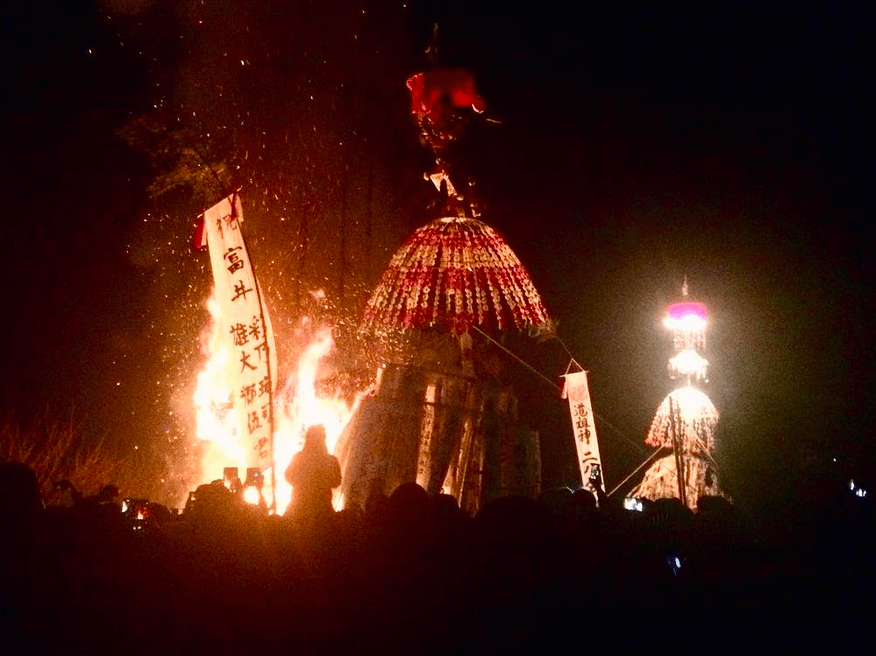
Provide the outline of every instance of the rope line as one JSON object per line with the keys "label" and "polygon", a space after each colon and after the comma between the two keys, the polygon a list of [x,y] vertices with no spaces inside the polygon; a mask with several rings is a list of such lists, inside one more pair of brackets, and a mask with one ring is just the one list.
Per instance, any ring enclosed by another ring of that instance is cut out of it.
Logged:
{"label": "rope line", "polygon": [[618,484],[606,495],[610,497],[619,489],[631,478],[637,474],[643,468],[656,458],[656,456],[664,451],[665,447],[660,447],[653,453],[631,473]]}
{"label": "rope line", "polygon": [[[526,368],[531,371],[558,391],[562,393],[562,388],[550,379],[489,335],[476,326],[472,326],[476,331],[505,352]],[[593,415],[602,424],[608,428],[639,453],[647,453],[646,448],[629,437],[612,423],[593,410]],[[664,451],[666,447],[661,447],[649,455],[640,465],[609,492],[608,496],[612,495],[643,468]],[[576,364],[580,369],[584,370],[559,337],[554,338],[560,343],[571,359],[565,373],[569,372],[572,363]],[[698,439],[697,444],[718,471],[719,468],[712,455]],[[664,466],[660,464],[660,470],[668,471]]]}
{"label": "rope line", "polygon": [[[489,335],[476,326],[472,326],[475,330],[515,359],[524,366],[557,390],[562,392],[562,388],[536,369]],[[638,454],[647,452],[643,447],[624,434],[623,432],[599,414],[593,411],[594,417],[611,429],[625,441],[637,450]],[[581,366],[569,353],[571,360],[580,367]],[[568,352],[564,344],[564,348]]]}
{"label": "rope line", "polygon": [[475,330],[515,359],[521,364],[541,378],[546,382],[557,390],[561,392],[563,389],[550,379],[533,367],[493,338],[476,326],[472,326]]}

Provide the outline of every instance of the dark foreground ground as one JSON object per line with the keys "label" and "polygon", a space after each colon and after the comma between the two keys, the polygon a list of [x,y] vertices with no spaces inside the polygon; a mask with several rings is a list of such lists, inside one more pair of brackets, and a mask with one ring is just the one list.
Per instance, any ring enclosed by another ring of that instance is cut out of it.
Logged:
{"label": "dark foreground ground", "polygon": [[286,518],[266,517],[219,494],[175,519],[154,508],[150,520],[134,521],[113,504],[81,503],[72,508],[32,506],[7,496],[3,499],[2,582],[0,589],[0,654],[305,654],[687,653],[869,653],[876,590],[873,511],[871,501],[838,489],[815,505],[790,508],[792,533],[766,541],[761,537],[769,527],[752,526],[723,500],[705,499],[696,515],[669,500],[637,513],[610,506],[595,510],[590,496],[555,490],[538,501],[515,497],[492,501],[473,519],[460,512],[450,497],[431,498],[411,483],[361,512],[345,511],[310,529]]}

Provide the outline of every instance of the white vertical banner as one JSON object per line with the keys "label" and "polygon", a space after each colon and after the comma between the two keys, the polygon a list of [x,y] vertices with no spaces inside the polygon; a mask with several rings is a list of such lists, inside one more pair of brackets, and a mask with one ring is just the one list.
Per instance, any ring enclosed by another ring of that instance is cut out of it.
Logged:
{"label": "white vertical banner", "polygon": [[246,466],[266,470],[273,463],[273,400],[276,384],[276,354],[270,320],[257,283],[242,232],[242,206],[238,194],[223,199],[204,213],[204,226],[214,280],[216,300],[219,304],[219,330],[231,356],[227,364],[227,380],[230,387],[231,399],[238,421],[238,438],[246,451]]}
{"label": "white vertical banner", "polygon": [[586,371],[566,374],[565,390],[568,397],[574,436],[583,485],[587,486],[592,468],[596,464],[604,481],[601,463],[587,380]]}

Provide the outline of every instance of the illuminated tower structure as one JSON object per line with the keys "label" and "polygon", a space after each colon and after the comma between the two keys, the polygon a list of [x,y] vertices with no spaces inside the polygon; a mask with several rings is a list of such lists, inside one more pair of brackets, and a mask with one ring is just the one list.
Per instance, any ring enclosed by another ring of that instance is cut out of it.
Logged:
{"label": "illuminated tower structure", "polygon": [[675,497],[694,510],[699,497],[705,495],[723,495],[718,485],[715,463],[711,455],[715,445],[714,433],[719,414],[708,396],[696,386],[706,383],[708,362],[702,355],[706,342],[707,309],[705,304],[689,301],[686,279],[682,288],[683,301],[669,305],[665,325],[673,334],[674,355],[669,361],[669,374],[672,379],[683,380],[684,385],[670,392],[658,408],[645,441],[648,445],[672,452],[656,461],[646,472],[641,482],[629,496],[654,500],[660,498]]}
{"label": "illuminated tower structure", "polygon": [[380,362],[372,394],[364,398],[339,439],[337,454],[344,471],[341,492],[344,502],[364,506],[375,493],[391,494],[398,485],[414,481],[432,495],[442,492],[456,497],[461,508],[473,514],[489,500],[510,495],[534,496],[541,490],[539,433],[530,430],[520,418],[513,374],[496,342],[516,333],[524,338],[553,332],[552,322],[526,269],[501,236],[478,218],[481,212],[470,181],[456,177],[450,162],[451,146],[461,136],[467,121],[487,108],[476,91],[472,75],[466,70],[435,68],[407,79],[412,100],[411,113],[419,129],[421,142],[435,154],[435,168],[424,176],[438,193],[431,209],[432,220],[414,231],[395,253],[367,303],[361,329]]}

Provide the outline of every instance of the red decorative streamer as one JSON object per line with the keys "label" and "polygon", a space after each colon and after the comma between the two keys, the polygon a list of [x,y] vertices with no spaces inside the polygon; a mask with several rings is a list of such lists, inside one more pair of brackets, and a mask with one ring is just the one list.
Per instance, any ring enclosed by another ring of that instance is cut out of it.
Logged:
{"label": "red decorative streamer", "polygon": [[472,325],[502,330],[550,326],[550,318],[527,272],[505,241],[490,227],[477,219],[466,217],[439,218],[418,229],[396,252],[366,306],[364,324],[371,329],[401,329],[438,327],[462,334]]}

